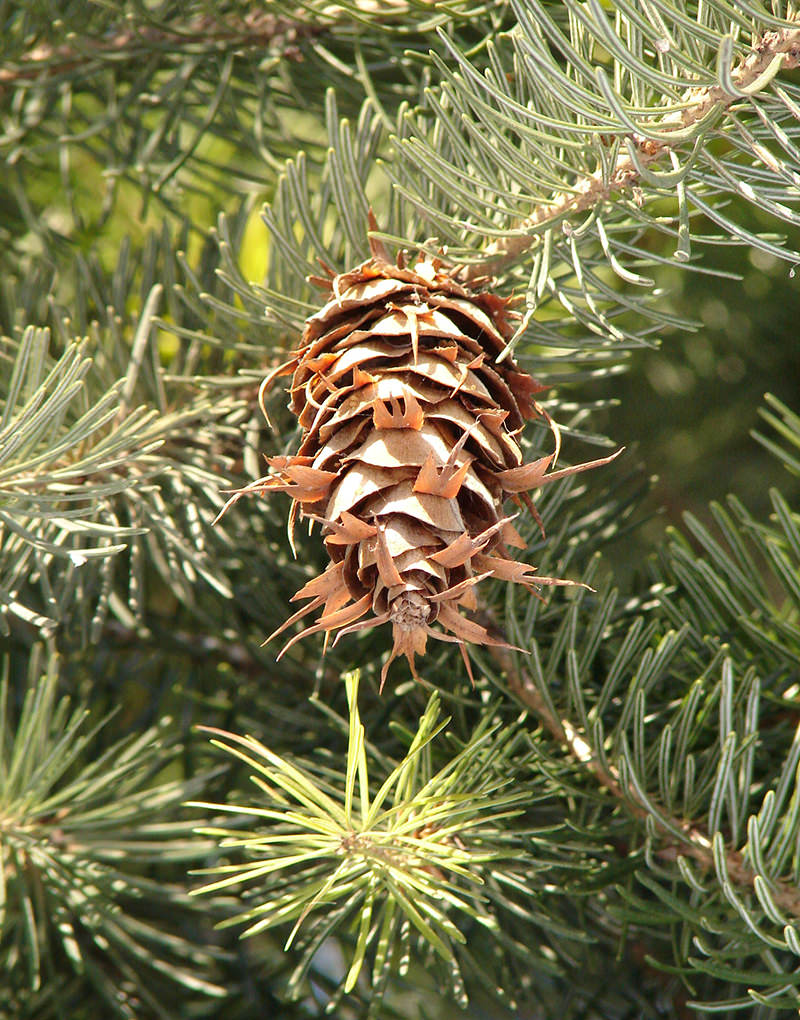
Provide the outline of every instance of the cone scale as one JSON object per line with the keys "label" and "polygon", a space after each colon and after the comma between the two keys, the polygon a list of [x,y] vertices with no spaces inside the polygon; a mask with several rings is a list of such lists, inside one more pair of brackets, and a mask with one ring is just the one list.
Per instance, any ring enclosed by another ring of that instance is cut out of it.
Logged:
{"label": "cone scale", "polygon": [[[271,637],[317,610],[320,616],[288,642],[281,655],[299,639],[318,632],[343,634],[390,623],[394,645],[382,672],[382,684],[393,659],[404,654],[415,677],[415,657],[425,653],[428,637],[458,643],[469,672],[465,645],[502,644],[465,613],[477,608],[476,585],[490,577],[524,585],[534,593],[539,586],[571,583],[537,575],[534,567],[513,559],[510,549],[525,546],[504,504],[524,504],[540,519],[528,492],[554,479],[607,462],[610,458],[549,472],[558,450],[558,429],[534,398],[543,388],[505,353],[510,333],[508,301],[488,293],[472,292],[458,283],[437,258],[423,257],[412,266],[389,261],[381,245],[372,243],[372,257],[352,271],[320,281],[331,293],[326,305],[308,319],[294,355],[263,380],[260,401],[278,377],[291,374],[290,405],[303,431],[297,455],[269,458],[270,474],[236,493],[228,505],[245,493],[286,492],[293,501],[288,523],[291,544],[297,518],[319,523],[330,560],[329,567],[299,590],[293,599],[306,602]],[[525,420],[544,419],[553,431],[556,452],[524,465],[519,439]]]}

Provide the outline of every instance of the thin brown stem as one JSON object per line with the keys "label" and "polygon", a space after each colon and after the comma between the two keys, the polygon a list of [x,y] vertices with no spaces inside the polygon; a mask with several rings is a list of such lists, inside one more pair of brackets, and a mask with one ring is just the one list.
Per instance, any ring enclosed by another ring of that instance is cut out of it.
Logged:
{"label": "thin brown stem", "polygon": [[[619,773],[613,766],[605,768],[588,741],[569,721],[553,714],[531,678],[514,668],[510,655],[497,648],[493,653],[506,672],[512,692],[535,716],[555,739],[566,748],[571,757],[587,769],[594,779],[640,821],[650,817],[664,836],[664,845],[655,853],[663,860],[674,860],[681,856],[693,859],[705,870],[716,871],[712,841],[702,827],[691,821],[669,816],[649,797],[646,805],[636,790],[622,784]],[[800,917],[800,889],[789,883],[770,879],[769,884],[772,897],[777,907],[793,917]],[[726,848],[725,859],[728,879],[737,886],[753,889],[757,874],[746,865],[740,852]],[[675,831],[682,832],[683,840],[675,842]]]}
{"label": "thin brown stem", "polygon": [[141,25],[121,28],[101,37],[89,37],[55,46],[48,43],[37,45],[16,61],[0,68],[0,96],[6,88],[24,81],[58,76],[79,67],[88,67],[101,62],[118,62],[140,59],[143,52],[164,49],[171,54],[176,52],[197,54],[222,49],[265,49],[279,44],[286,56],[291,56],[301,39],[319,32],[324,25],[280,17],[265,11],[254,11],[241,18],[217,20],[209,16],[198,17],[186,23],[169,26]]}
{"label": "thin brown stem", "polygon": [[[514,229],[513,233],[490,244],[485,250],[487,259],[464,268],[462,275],[468,282],[499,274],[533,246],[546,225],[589,212],[625,189],[634,192],[641,175],[636,162],[626,149],[618,156],[610,173],[598,170],[574,182],[570,191],[547,203],[536,206],[528,217]],[[739,91],[748,91],[763,78],[765,86],[779,70],[788,70],[800,66],[800,27],[788,26],[782,30],[766,32],[730,76]],[[684,106],[679,113],[670,114],[650,125],[654,133],[679,135],[711,115],[716,108],[723,114],[739,97],[727,93],[719,86],[689,89],[683,97]],[[646,168],[669,154],[673,147],[668,141],[634,136],[629,139],[635,148],[638,164]],[[795,22],[800,21],[800,15],[795,15]]]}

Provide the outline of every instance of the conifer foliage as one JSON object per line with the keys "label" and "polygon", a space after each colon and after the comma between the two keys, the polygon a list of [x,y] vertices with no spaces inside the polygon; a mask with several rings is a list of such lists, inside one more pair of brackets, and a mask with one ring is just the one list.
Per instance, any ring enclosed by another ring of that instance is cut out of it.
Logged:
{"label": "conifer foliage", "polygon": [[[351,0],[85,3],[14,0],[0,7],[0,848],[0,1020],[138,1020],[444,1017],[624,1020],[702,1016],[772,1020],[800,1009],[800,742],[796,718],[800,676],[799,408],[767,394],[757,455],[772,483],[757,513],[726,489],[707,434],[663,407],[665,442],[695,445],[720,499],[670,530],[648,520],[657,548],[634,553],[654,464],[652,438],[632,418],[621,436],[613,401],[624,368],[639,386],[655,345],[681,339],[690,376],[707,357],[690,308],[664,289],[691,278],[701,311],[721,304],[722,254],[759,273],[759,308],[741,311],[761,340],[779,331],[769,281],[796,297],[800,215],[800,19],[785,0]],[[739,356],[770,362],[760,343]]]}

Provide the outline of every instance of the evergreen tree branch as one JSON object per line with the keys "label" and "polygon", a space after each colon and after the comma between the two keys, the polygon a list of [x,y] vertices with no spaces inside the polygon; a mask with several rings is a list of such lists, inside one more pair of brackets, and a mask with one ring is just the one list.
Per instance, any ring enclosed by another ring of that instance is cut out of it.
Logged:
{"label": "evergreen tree branch", "polygon": [[[523,512],[516,524],[542,575],[584,581],[570,599],[535,600],[524,587],[486,592],[486,614],[529,659],[500,655],[471,690],[444,646],[430,652],[422,679],[448,703],[449,730],[424,745],[424,686],[408,679],[377,695],[384,634],[352,633],[320,662],[317,645],[293,646],[280,665],[260,640],[286,618],[288,597],[317,574],[324,558],[313,536],[290,562],[282,515],[261,500],[243,501],[213,527],[224,490],[263,474],[262,457],[287,454],[292,420],[277,386],[261,419],[257,389],[322,302],[307,280],[323,265],[343,274],[367,257],[371,207],[389,247],[436,252],[473,281],[497,272],[496,300],[526,291],[515,359],[554,392],[546,406],[565,426],[565,456],[600,428],[626,351],[686,325],[677,317],[720,305],[734,356],[748,338],[721,290],[688,291],[700,272],[730,276],[725,247],[711,269],[692,263],[689,243],[753,246],[754,359],[770,367],[768,306],[793,307],[766,289],[792,242],[766,234],[776,220],[800,226],[800,87],[800,21],[795,0],[560,0],[304,0],[296,5],[236,0],[92,5],[13,1],[8,8],[0,69],[1,149],[10,170],[1,188],[0,395],[0,625],[7,617],[7,695],[0,708],[0,879],[6,877],[6,927],[0,921],[0,1014],[31,1020],[225,1015],[226,1020],[346,1013],[354,1018],[451,1014],[453,1001],[484,1016],[487,995],[504,994],[508,1015],[620,1020],[711,1011],[769,1019],[800,1004],[800,728],[800,524],[792,495],[772,492],[772,517],[730,506],[697,515],[650,560],[627,542],[606,584],[596,551],[628,533],[638,499],[616,472],[545,489],[539,505],[548,541]],[[659,422],[665,444],[684,447],[712,478],[723,409],[706,426],[672,408]],[[269,760],[236,735],[221,740],[239,764],[192,794],[209,749],[183,736],[195,719],[231,734],[255,733]],[[224,861],[213,859],[219,840],[193,840],[180,804],[190,794],[232,814]],[[186,863],[228,879],[263,866],[263,880],[200,904],[186,896]],[[771,448],[792,471],[800,471],[800,418],[773,404]],[[308,835],[298,794],[313,787],[356,823]],[[34,629],[65,655],[42,682],[23,666]],[[234,947],[209,925],[243,910],[266,931]],[[717,375],[714,353],[698,343],[679,367],[697,380]],[[343,712],[344,672],[361,666],[360,720]],[[85,706],[120,705],[113,727],[80,723]],[[197,246],[212,209],[223,210],[215,245]],[[304,922],[288,953],[277,936],[286,918]],[[292,864],[290,847],[316,852],[329,839],[327,859]],[[687,284],[681,299],[657,299],[676,274]],[[243,794],[245,752],[262,784]],[[262,199],[271,240],[250,229]],[[330,959],[353,959],[347,977]],[[525,438],[539,451],[544,431]]]}
{"label": "evergreen tree branch", "polygon": [[[465,268],[463,275],[468,281],[499,274],[535,244],[539,233],[548,223],[557,223],[569,215],[591,212],[616,193],[628,190],[634,192],[646,168],[673,152],[669,138],[659,140],[634,134],[628,138],[626,150],[619,154],[610,172],[602,167],[575,182],[571,190],[554,201],[537,206],[526,220],[515,228],[514,233],[490,243],[485,250],[488,261],[481,261]],[[683,96],[684,109],[652,124],[653,134],[682,136],[679,141],[685,141],[685,133],[701,122],[713,119],[715,113],[725,113],[735,102],[764,88],[779,71],[791,70],[800,66],[800,24],[763,33],[747,55],[730,75],[729,92],[721,85],[689,89]],[[800,23],[800,15],[795,14],[794,21]]]}
{"label": "evergreen tree branch", "polygon": [[[108,727],[109,718],[92,720],[86,705],[73,706],[68,697],[59,696],[61,659],[36,646],[31,657],[27,687],[20,698],[9,682],[8,659],[2,664],[0,686],[0,880],[4,894],[0,922],[0,968],[4,973],[2,1007],[10,995],[14,1008],[3,1016],[22,1015],[20,1001],[47,984],[64,965],[91,984],[107,1016],[130,1018],[142,1014],[129,1008],[136,997],[159,1017],[158,1000],[177,991],[220,999],[226,990],[214,981],[219,954],[208,948],[197,911],[163,866],[170,860],[180,864],[203,861],[212,845],[188,838],[192,824],[178,817],[183,801],[204,788],[207,777],[164,779],[184,750],[169,734],[171,719],[164,717],[150,730],[125,736],[98,753],[97,736]],[[159,920],[158,909],[168,903],[167,913]]]}
{"label": "evergreen tree branch", "polygon": [[[294,763],[253,738],[207,727],[214,745],[246,763],[259,793],[255,802],[240,799],[235,805],[194,802],[189,806],[255,819],[252,830],[202,826],[197,833],[220,839],[219,847],[246,853],[245,859],[203,870],[213,881],[191,892],[196,895],[242,887],[243,912],[224,921],[225,926],[246,923],[243,939],[295,921],[285,949],[297,942],[301,928],[321,929],[325,939],[357,920],[358,936],[343,990],[350,993],[375,944],[372,984],[378,998],[391,971],[399,927],[410,924],[420,944],[442,958],[456,990],[462,987],[456,951],[466,940],[456,921],[465,917],[494,932],[498,927],[483,893],[489,863],[495,876],[512,871],[521,848],[510,844],[498,823],[520,815],[523,796],[512,781],[517,741],[514,726],[497,735],[499,723],[487,717],[458,752],[443,765],[433,765],[433,744],[451,720],[441,719],[439,695],[432,695],[403,760],[389,763],[368,745],[357,706],[359,675],[357,671],[344,676],[348,700],[348,746],[345,769],[338,776],[326,768],[323,783],[315,766]],[[304,977],[317,945],[313,942],[293,983]],[[376,764],[386,774],[378,787],[373,777]]]}
{"label": "evergreen tree branch", "polygon": [[[0,48],[0,98],[7,114],[0,130],[0,151],[11,169],[0,188],[0,205],[7,205],[14,218],[0,227],[16,243],[24,229],[49,238],[55,234],[48,214],[55,216],[60,231],[102,227],[131,187],[141,193],[144,214],[154,200],[179,221],[186,221],[187,209],[181,202],[182,188],[217,204],[217,188],[251,193],[271,188],[284,162],[299,146],[313,153],[322,140],[316,129],[325,103],[321,80],[336,88],[348,113],[361,101],[365,86],[385,116],[391,116],[403,98],[413,101],[418,92],[405,46],[418,50],[430,29],[455,21],[469,33],[492,34],[497,18],[490,18],[475,29],[473,12],[462,2],[434,12],[425,0],[406,0],[377,8],[363,1],[334,5],[318,0],[289,7],[267,0],[256,10],[234,1],[193,0],[188,4],[164,4],[155,12],[138,5],[94,5],[75,30],[64,31],[62,7],[54,3],[10,17]],[[26,187],[32,165],[38,178],[52,179],[58,200],[43,208]],[[62,215],[66,204],[72,224]]]}
{"label": "evergreen tree branch", "polygon": [[39,43],[0,70],[0,97],[5,89],[26,81],[54,77],[75,71],[86,74],[103,62],[132,62],[161,49],[173,56],[177,53],[200,55],[225,49],[261,49],[279,44],[286,57],[296,54],[296,45],[302,39],[319,34],[326,26],[306,20],[286,18],[264,10],[254,10],[241,17],[220,18],[207,14],[195,17],[182,24],[151,24],[125,25],[97,36],[88,35],[57,46],[47,42]]}
{"label": "evergreen tree branch", "polygon": [[[681,818],[668,818],[649,795],[646,803],[635,789],[624,787],[617,769],[611,765],[605,768],[587,740],[569,720],[554,714],[543,699],[531,677],[515,668],[511,657],[501,648],[492,648],[491,654],[507,673],[510,689],[526,707],[530,709],[553,737],[567,748],[572,758],[586,768],[604,788],[639,820],[652,819],[661,831],[672,836],[677,830],[685,834],[685,842],[678,845],[671,843],[655,852],[664,860],[675,861],[678,856],[687,856],[697,861],[704,870],[715,872],[716,864],[713,842],[700,826]],[[737,885],[754,889],[758,875],[745,865],[741,853],[726,847],[725,858],[728,879]],[[770,883],[774,903],[793,917],[800,917],[800,889],[789,883],[775,880]]]}

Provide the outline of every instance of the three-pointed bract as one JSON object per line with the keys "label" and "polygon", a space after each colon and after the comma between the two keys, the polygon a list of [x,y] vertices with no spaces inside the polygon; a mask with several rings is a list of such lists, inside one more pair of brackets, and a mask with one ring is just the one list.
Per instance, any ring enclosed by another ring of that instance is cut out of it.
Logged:
{"label": "three-pointed bract", "polygon": [[[536,590],[539,586],[568,583],[536,574],[536,567],[511,559],[508,546],[525,547],[503,506],[507,499],[527,505],[540,520],[528,493],[557,477],[608,462],[610,457],[547,474],[558,452],[558,429],[534,398],[544,388],[516,366],[506,349],[510,333],[508,302],[491,294],[471,291],[459,284],[437,258],[423,257],[413,266],[390,262],[381,246],[373,243],[373,256],[354,270],[325,280],[331,299],[308,320],[297,351],[263,381],[262,394],[282,375],[292,374],[290,406],[304,431],[297,455],[269,459],[271,474],[246,487],[248,492],[284,491],[291,496],[290,541],[297,516],[319,522],[332,564],[294,596],[309,601],[270,637],[322,606],[321,616],[284,646],[317,632],[345,634],[387,622],[392,623],[393,649],[381,676],[397,656],[405,655],[416,677],[415,657],[425,653],[428,636],[458,643],[464,656],[467,644],[500,644],[485,628],[461,613],[477,608],[475,586],[491,576]],[[557,452],[524,465],[519,438],[525,419],[544,418],[553,432]]]}

